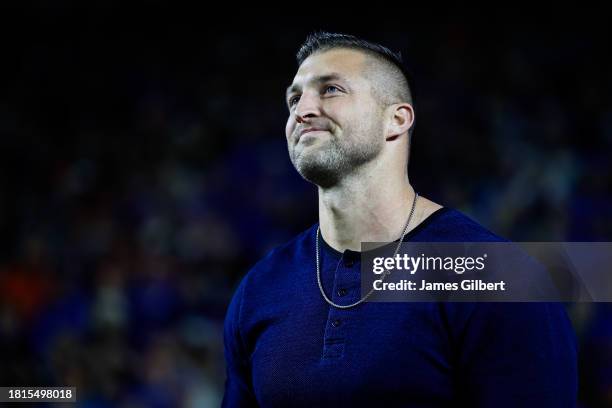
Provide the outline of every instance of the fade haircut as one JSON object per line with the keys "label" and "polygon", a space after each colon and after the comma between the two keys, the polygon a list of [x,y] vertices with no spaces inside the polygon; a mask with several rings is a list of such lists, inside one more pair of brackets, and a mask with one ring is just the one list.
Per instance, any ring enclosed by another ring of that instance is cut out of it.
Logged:
{"label": "fade haircut", "polygon": [[[404,64],[400,52],[394,52],[382,45],[361,39],[352,35],[326,32],[316,32],[309,35],[298,51],[296,56],[298,67],[311,55],[333,49],[350,49],[359,51],[372,58],[365,68],[364,74],[372,83],[372,91],[382,107],[401,102],[408,103],[414,107],[413,95],[411,91],[412,79]],[[414,123],[408,133],[412,134]]]}

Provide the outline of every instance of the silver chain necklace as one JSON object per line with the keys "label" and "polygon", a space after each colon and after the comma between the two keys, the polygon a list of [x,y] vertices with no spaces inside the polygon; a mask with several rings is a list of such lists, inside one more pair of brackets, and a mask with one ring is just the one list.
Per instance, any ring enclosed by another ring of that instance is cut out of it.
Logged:
{"label": "silver chain necklace", "polygon": [[[364,297],[353,303],[348,305],[338,305],[328,298],[323,288],[320,275],[319,246],[320,225],[319,224],[316,234],[316,266],[317,282],[321,293],[326,302],[332,306],[341,309],[347,309],[358,305],[365,301],[373,292],[374,288],[371,289]],[[408,229],[408,225],[409,225],[415,209],[418,193],[415,192],[411,210],[407,221],[397,247],[393,255],[393,259],[397,255]],[[391,273],[386,268],[382,276],[381,280],[384,281],[385,277]]]}

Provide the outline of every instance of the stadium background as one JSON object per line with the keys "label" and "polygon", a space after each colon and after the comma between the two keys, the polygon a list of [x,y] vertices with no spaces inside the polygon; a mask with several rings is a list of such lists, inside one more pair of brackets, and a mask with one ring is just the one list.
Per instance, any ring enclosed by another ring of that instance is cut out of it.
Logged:
{"label": "stadium background", "polygon": [[[299,15],[246,23],[224,16],[166,13],[121,13],[105,8],[78,11],[50,8],[1,13],[4,71],[0,78],[0,341],[0,385],[76,385],[81,406],[219,406],[223,388],[222,322],[227,304],[238,281],[258,258],[316,221],[316,191],[293,170],[286,153],[284,90],[295,73],[294,53],[311,29],[325,29],[354,33],[401,51],[416,78],[416,123],[410,168],[411,180],[421,194],[462,211],[500,235],[516,241],[611,241],[612,229],[610,146],[612,142],[612,71],[609,28],[594,21],[584,30],[563,22],[539,24],[442,18],[406,23],[382,20],[372,25],[324,17],[308,20]],[[607,304],[568,305],[580,345],[580,407],[612,406],[612,308]]]}

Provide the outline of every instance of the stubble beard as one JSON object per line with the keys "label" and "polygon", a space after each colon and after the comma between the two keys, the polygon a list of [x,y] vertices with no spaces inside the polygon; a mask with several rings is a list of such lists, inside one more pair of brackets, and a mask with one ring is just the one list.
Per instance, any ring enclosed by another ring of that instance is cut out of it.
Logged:
{"label": "stubble beard", "polygon": [[293,165],[301,176],[308,181],[323,188],[330,188],[337,185],[341,180],[378,156],[382,150],[383,144],[375,135],[380,131],[372,125],[372,129],[365,130],[367,137],[360,140],[339,140],[337,136],[331,133],[326,136],[327,140],[317,141],[322,146],[301,146],[297,145],[290,149],[290,158]]}

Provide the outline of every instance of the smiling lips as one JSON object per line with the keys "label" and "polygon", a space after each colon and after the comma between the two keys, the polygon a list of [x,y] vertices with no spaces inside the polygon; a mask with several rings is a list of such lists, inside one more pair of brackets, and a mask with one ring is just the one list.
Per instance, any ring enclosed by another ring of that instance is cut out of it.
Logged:
{"label": "smiling lips", "polygon": [[306,128],[300,131],[297,141],[298,143],[302,136],[303,136],[308,133],[320,131],[327,131],[327,129],[321,128],[317,128],[313,127],[311,128]]}

